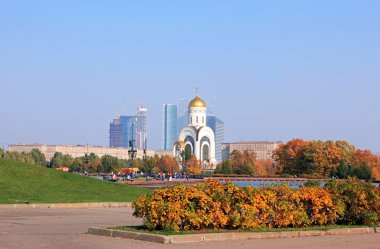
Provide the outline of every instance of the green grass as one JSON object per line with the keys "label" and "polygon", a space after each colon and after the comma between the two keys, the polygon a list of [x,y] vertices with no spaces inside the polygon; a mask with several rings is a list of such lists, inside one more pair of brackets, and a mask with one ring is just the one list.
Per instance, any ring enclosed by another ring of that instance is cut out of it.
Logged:
{"label": "green grass", "polygon": [[54,169],[50,169],[40,166],[27,164],[6,159],[0,159],[0,204],[9,204],[26,202],[31,203],[72,203],[95,202],[132,202],[142,194],[151,192],[151,190],[99,180],[89,177],[59,171]]}
{"label": "green grass", "polygon": [[145,233],[164,235],[168,236],[169,235],[176,235],[208,233],[218,233],[241,232],[278,232],[301,231],[310,231],[314,230],[325,231],[333,229],[349,228],[372,227],[376,226],[360,225],[329,225],[327,226],[314,226],[302,228],[270,228],[248,229],[236,229],[226,230],[228,229],[220,230],[222,229],[216,230],[212,230],[190,231],[183,231],[175,232],[177,231],[154,230],[152,231],[147,229],[145,226],[134,226],[110,227],[109,229]]}

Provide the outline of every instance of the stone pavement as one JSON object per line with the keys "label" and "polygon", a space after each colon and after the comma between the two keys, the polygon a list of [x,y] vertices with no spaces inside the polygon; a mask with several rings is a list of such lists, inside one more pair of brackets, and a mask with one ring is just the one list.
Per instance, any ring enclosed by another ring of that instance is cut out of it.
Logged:
{"label": "stone pavement", "polygon": [[365,234],[339,235],[316,237],[269,239],[214,242],[168,245],[125,239],[95,236],[86,234],[89,227],[101,227],[114,226],[122,224],[135,225],[141,224],[141,220],[133,218],[131,208],[110,208],[88,209],[52,209],[42,208],[40,209],[0,209],[0,249],[17,248],[31,248],[35,249],[44,248],[86,248],[90,249],[107,248],[129,248],[138,249],[153,248],[157,249],[166,248],[197,249],[203,248],[228,249],[233,248],[252,249],[250,248],[265,249],[287,248],[298,249],[304,248],[313,249],[321,248],[334,249],[380,249],[380,234]]}

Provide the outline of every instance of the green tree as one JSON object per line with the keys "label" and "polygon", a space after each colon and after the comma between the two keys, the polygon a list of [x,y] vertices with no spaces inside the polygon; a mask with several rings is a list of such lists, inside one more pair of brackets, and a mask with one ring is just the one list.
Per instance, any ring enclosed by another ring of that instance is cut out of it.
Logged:
{"label": "green tree", "polygon": [[82,158],[75,158],[73,162],[70,167],[70,171],[72,172],[77,171],[81,171],[83,168],[83,163],[84,165]]}
{"label": "green tree", "polygon": [[38,149],[34,149],[31,151],[31,155],[34,161],[34,164],[44,166],[46,166],[46,158],[44,154],[39,150]]}
{"label": "green tree", "polygon": [[119,161],[117,157],[114,157],[109,155],[105,155],[100,158],[100,167],[101,171],[106,172],[117,171],[119,167]]}
{"label": "green tree", "polygon": [[361,165],[354,168],[353,169],[352,175],[357,177],[359,179],[367,180],[371,180],[372,178],[371,170],[369,166],[365,165]]}
{"label": "green tree", "polygon": [[232,174],[233,172],[233,168],[230,160],[228,159],[219,164],[218,165],[215,171],[215,173],[224,174]]}
{"label": "green tree", "polygon": [[63,161],[64,155],[60,152],[56,152],[51,160],[51,167],[54,168],[58,168],[63,167]]}

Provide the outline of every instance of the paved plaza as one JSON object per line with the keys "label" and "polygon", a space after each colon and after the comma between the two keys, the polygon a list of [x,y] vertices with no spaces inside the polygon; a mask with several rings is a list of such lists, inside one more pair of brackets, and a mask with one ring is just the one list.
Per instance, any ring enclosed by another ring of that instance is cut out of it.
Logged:
{"label": "paved plaza", "polygon": [[181,244],[173,245],[166,245],[132,240],[107,237],[102,237],[85,234],[89,227],[101,227],[114,226],[122,224],[135,225],[141,224],[141,220],[135,219],[132,215],[132,208],[101,208],[99,209],[0,209],[0,249],[17,248],[31,248],[35,249],[46,248],[86,248],[90,249],[111,248],[130,248],[137,249],[154,248],[156,249],[165,248],[197,249],[202,248],[228,249],[232,248],[253,249],[270,249],[279,248],[284,249],[288,248],[297,249],[305,248],[312,249],[320,248],[329,249],[380,249],[380,234],[366,234],[314,237],[274,239],[229,241],[204,243]]}

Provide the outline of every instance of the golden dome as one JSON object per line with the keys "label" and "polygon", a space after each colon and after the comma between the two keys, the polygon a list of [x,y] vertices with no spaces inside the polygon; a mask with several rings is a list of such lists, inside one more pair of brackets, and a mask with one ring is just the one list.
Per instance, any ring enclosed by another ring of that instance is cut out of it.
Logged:
{"label": "golden dome", "polygon": [[199,99],[198,93],[195,98],[189,103],[189,108],[194,107],[202,107],[206,108],[206,105],[204,101],[200,98]]}

